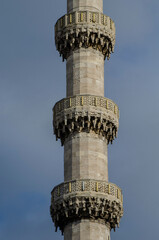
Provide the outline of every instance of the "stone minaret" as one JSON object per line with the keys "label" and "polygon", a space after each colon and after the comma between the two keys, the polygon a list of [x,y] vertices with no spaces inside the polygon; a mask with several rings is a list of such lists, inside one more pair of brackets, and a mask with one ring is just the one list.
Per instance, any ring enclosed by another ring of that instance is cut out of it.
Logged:
{"label": "stone minaret", "polygon": [[118,226],[123,213],[123,200],[121,189],[108,181],[108,160],[107,145],[112,142],[117,135],[119,115],[119,110],[117,105],[111,100],[104,97],[104,60],[110,58],[110,54],[114,51],[115,37],[115,26],[113,21],[107,16],[103,14],[103,0],[67,0],[67,14],[60,18],[55,25],[55,39],[56,47],[63,59],[66,60],[66,79],[67,83],[66,92],[66,98],[56,103],[53,109],[53,122],[54,132],[56,139],[60,139],[64,149],[64,182],[54,188],[52,192],[51,208],[51,215],[56,228],[61,230],[65,240],[110,240],[110,231]]}

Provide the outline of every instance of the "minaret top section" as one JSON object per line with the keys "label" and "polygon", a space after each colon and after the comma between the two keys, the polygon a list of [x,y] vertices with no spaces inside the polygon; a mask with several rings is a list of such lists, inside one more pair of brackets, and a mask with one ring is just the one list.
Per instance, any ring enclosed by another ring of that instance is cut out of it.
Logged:
{"label": "minaret top section", "polygon": [[103,0],[67,0],[67,12],[68,14],[75,11],[90,11],[99,12],[103,13]]}

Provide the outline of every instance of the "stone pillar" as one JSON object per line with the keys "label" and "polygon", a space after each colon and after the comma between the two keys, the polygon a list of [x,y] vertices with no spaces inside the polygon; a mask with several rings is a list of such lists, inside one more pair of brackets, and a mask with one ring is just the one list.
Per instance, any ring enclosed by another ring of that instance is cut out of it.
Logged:
{"label": "stone pillar", "polygon": [[104,57],[102,53],[92,48],[88,49],[81,48],[76,50],[68,57],[66,66],[67,84],[67,97],[86,94],[100,96],[104,96]]}
{"label": "stone pillar", "polygon": [[55,104],[53,111],[53,126],[56,139],[60,139],[63,147],[64,145],[64,182],[53,189],[51,202],[50,211],[56,230],[59,228],[64,236],[64,240],[110,240],[110,231],[118,226],[123,213],[123,199],[121,189],[114,184],[108,182],[108,160],[107,145],[116,138],[119,124],[119,110],[117,105],[111,100],[104,97],[104,61],[110,58],[110,54],[114,51],[115,39],[115,24],[109,17],[103,14],[103,0],[67,0],[67,14],[61,17],[57,22],[55,26],[55,39],[56,47],[62,57],[63,61],[66,60],[66,97]]}
{"label": "stone pillar", "polygon": [[106,225],[105,224],[94,221],[85,220],[81,220],[67,225],[64,231],[64,240],[95,240],[93,239],[100,240],[110,240],[110,228]]}
{"label": "stone pillar", "polygon": [[75,11],[88,11],[103,12],[103,0],[67,0],[67,13],[69,13]]}
{"label": "stone pillar", "polygon": [[78,133],[73,136],[69,137],[65,142],[64,147],[64,181],[71,181],[77,179],[93,179],[107,181],[108,183],[108,170],[107,147],[107,143],[104,138],[103,136],[96,135],[93,131],[89,133],[89,134],[85,132]]}

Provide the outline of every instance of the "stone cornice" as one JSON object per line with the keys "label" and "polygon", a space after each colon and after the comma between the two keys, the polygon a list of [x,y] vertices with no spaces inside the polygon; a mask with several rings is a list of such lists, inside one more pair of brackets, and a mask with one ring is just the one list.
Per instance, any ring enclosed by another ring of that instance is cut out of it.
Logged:
{"label": "stone cornice", "polygon": [[116,136],[117,138],[117,132],[119,124],[119,110],[117,105],[112,101],[106,98],[97,96],[86,95],[82,96],[76,96],[64,99],[56,103],[53,109],[53,121],[54,133],[57,139],[60,138],[63,146],[66,138],[71,134],[75,132],[81,132],[83,131],[88,132],[93,131],[98,134],[101,135],[107,139],[108,143],[113,141]]}
{"label": "stone cornice", "polygon": [[56,47],[60,54],[63,58],[63,60],[68,58],[70,52],[78,48],[84,47],[86,48],[91,47],[98,50],[104,54],[104,58],[110,59],[110,54],[114,51],[115,39],[115,25],[113,21],[107,16],[101,13],[97,12],[83,11],[75,12],[65,15],[58,20],[55,26],[55,39]]}
{"label": "stone cornice", "polygon": [[51,205],[50,209],[52,218],[57,230],[58,226],[63,233],[65,225],[73,221],[76,221],[80,219],[90,219],[99,220],[106,224],[109,224],[110,228],[115,230],[116,226],[118,226],[121,218],[123,214],[123,198],[122,194],[121,189],[114,184],[102,181],[90,180],[77,180],[75,181],[67,182],[60,185],[54,188],[52,192],[52,196]]}

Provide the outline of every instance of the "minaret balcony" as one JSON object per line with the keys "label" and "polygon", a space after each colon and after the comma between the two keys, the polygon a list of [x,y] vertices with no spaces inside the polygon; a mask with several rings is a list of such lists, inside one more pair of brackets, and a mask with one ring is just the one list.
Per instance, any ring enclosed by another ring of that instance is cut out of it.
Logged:
{"label": "minaret balcony", "polygon": [[111,100],[103,97],[98,96],[86,95],[80,96],[82,95],[79,95],[63,99],[55,104],[53,111],[53,120],[54,134],[56,135],[56,139],[61,139],[62,146],[64,143],[66,138],[71,134],[78,132],[90,132],[92,131],[102,136],[106,139],[108,143],[113,141],[117,135],[119,124],[119,109],[117,105]]}
{"label": "minaret balcony", "polygon": [[115,38],[115,24],[111,18],[101,13],[97,12],[83,11],[75,12],[65,15],[58,20],[55,25],[55,41],[56,47],[60,54],[63,58],[63,60],[68,58],[70,52],[82,47],[87,48],[91,47],[98,50],[103,53],[104,57],[105,58],[109,59],[112,52],[114,52]]}
{"label": "minaret balcony", "polygon": [[120,219],[123,214],[123,197],[121,189],[114,184],[103,181],[98,181],[89,179],[85,180],[79,179],[81,180],[77,180],[63,183],[55,187],[52,192],[52,197],[50,209],[52,218],[57,231],[58,226],[63,233],[65,227],[69,222],[77,221],[83,219],[90,219],[94,221],[98,221],[104,224],[107,224],[110,228],[115,230],[116,227],[119,226]]}

